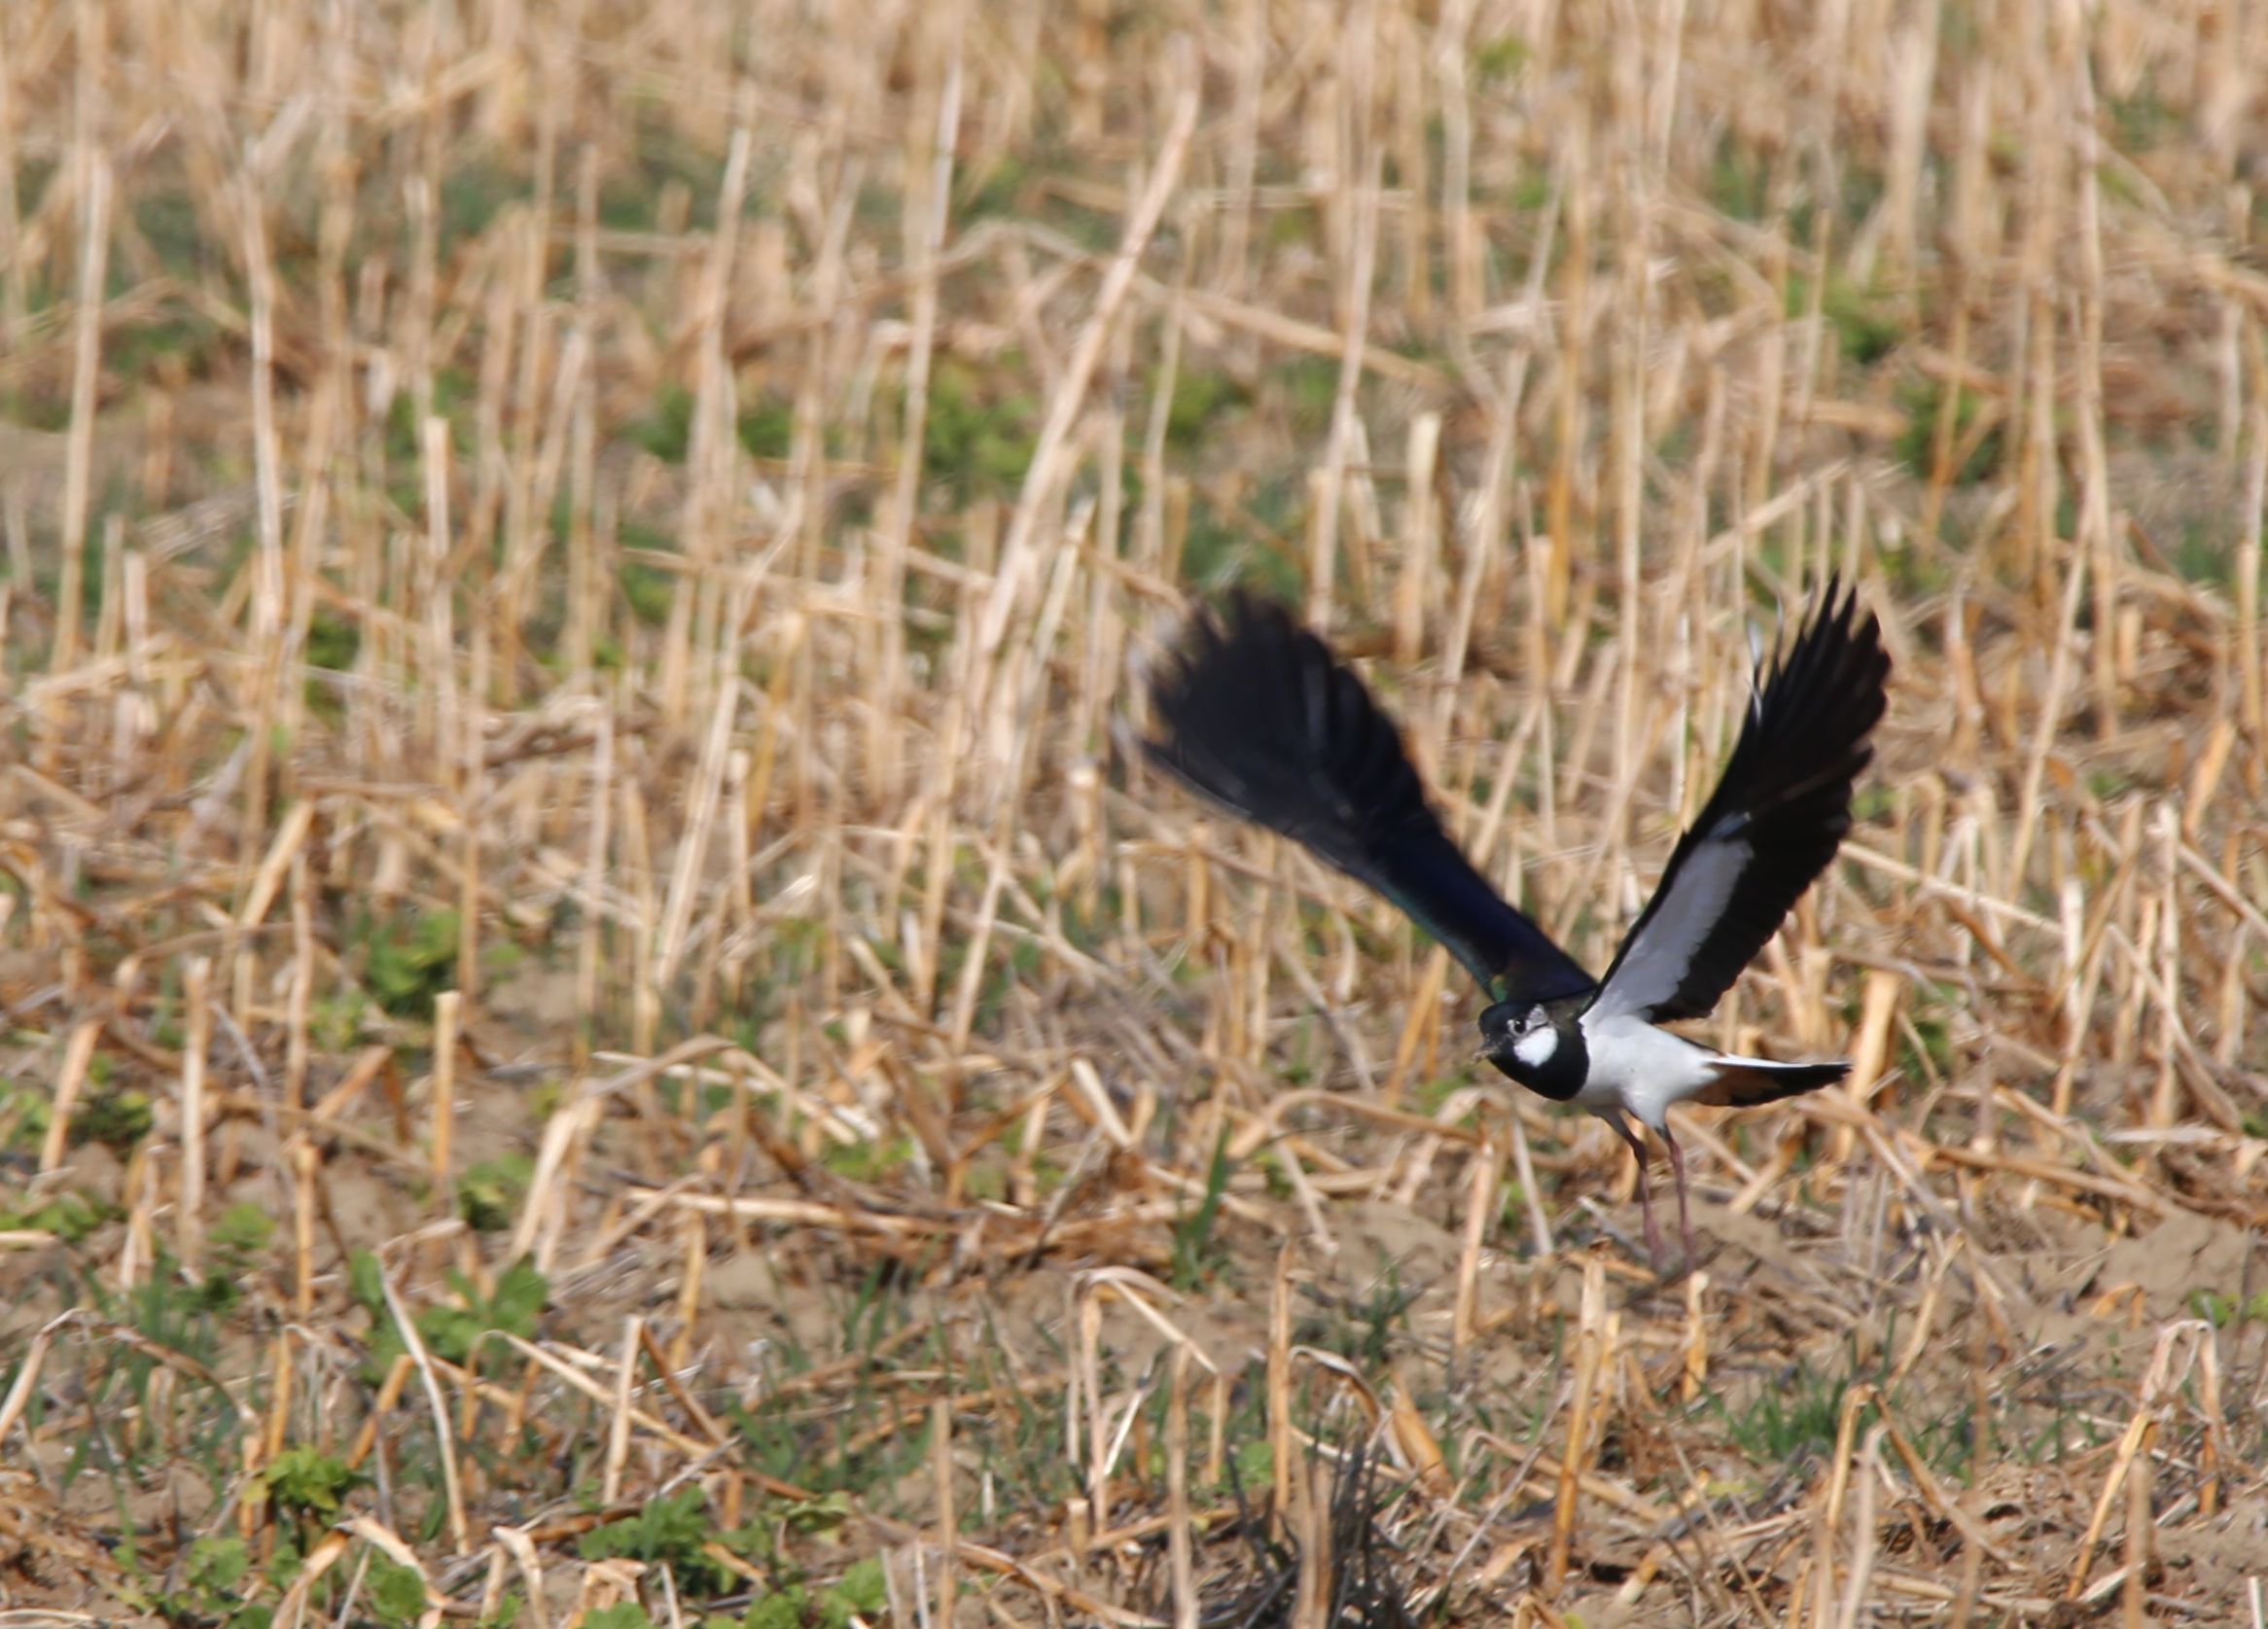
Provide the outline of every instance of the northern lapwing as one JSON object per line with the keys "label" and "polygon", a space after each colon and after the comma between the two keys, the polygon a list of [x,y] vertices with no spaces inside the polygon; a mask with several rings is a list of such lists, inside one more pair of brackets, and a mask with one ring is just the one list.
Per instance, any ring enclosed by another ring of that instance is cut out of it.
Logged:
{"label": "northern lapwing", "polygon": [[1661,1138],[1672,1164],[1687,1264],[1695,1260],[1682,1153],[1667,1121],[1670,1105],[1754,1106],[1803,1094],[1843,1079],[1848,1062],[1790,1063],[1725,1054],[1658,1026],[1707,1015],[1833,856],[1850,825],[1853,782],[1872,757],[1866,737],[1884,714],[1889,664],[1876,618],[1830,583],[1815,613],[1776,661],[1760,662],[1740,735],[1718,787],[1674,848],[1656,888],[1602,979],[1592,977],[1471,867],[1435,815],[1395,726],[1352,670],[1280,606],[1240,594],[1221,617],[1200,609],[1188,621],[1179,655],[1154,676],[1152,705],[1163,734],[1144,743],[1150,756],[1206,797],[1301,843],[1329,864],[1378,891],[1448,948],[1490,997],[1478,1019],[1484,1054],[1503,1074],[1542,1096],[1585,1108],[1612,1125],[1636,1156],[1647,1246],[1658,1265],[1661,1246],[1647,1182],[1642,1125]]}

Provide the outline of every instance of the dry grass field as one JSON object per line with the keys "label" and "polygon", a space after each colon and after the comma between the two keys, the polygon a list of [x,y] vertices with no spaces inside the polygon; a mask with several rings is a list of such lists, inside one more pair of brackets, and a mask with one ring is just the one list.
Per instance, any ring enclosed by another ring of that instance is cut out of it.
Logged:
{"label": "dry grass field", "polygon": [[[2260,1625],[2268,1556],[2268,731],[2259,608],[2268,405],[2268,7],[2223,0],[17,0],[0,19],[0,1623],[831,1629],[876,1625]],[[1750,652],[1834,569],[1859,577],[1896,659],[1891,711],[1845,854],[1701,1034],[1783,1057],[1852,1056],[1848,1087],[1771,1111],[1690,1116],[1700,1268],[1661,1277],[1638,1245],[1633,1165],[1607,1126],[1517,1094],[1474,1059],[1474,992],[1429,940],[1306,856],[1205,811],[1139,759],[1145,685],[1189,597],[1246,583],[1296,601],[1387,696],[1462,839],[1591,966],[1602,967],[1731,743]]]}

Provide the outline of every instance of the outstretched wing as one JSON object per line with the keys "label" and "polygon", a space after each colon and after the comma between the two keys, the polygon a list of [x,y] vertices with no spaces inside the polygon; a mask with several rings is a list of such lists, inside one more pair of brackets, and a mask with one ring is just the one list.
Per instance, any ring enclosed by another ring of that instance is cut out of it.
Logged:
{"label": "outstretched wing", "polygon": [[1619,949],[1594,1006],[1602,1016],[1627,1012],[1658,1022],[1706,1014],[1768,940],[1796,901],[1830,861],[1849,827],[1853,781],[1872,756],[1865,739],[1885,711],[1889,662],[1874,615],[1858,615],[1856,588],[1837,605],[1837,586],[1831,581],[1818,610],[1768,678],[1763,673],[1737,743],[1715,793],[1675,847],[1655,893]]}
{"label": "outstretched wing", "polygon": [[1167,663],[1152,687],[1152,706],[1164,734],[1145,744],[1150,756],[1197,791],[1245,817],[1293,838],[1332,866],[1378,891],[1447,947],[1497,999],[1536,1002],[1587,994],[1594,981],[1471,866],[1436,819],[1394,726],[1354,673],[1278,605],[1238,595],[1222,620],[1201,611],[1191,618],[1179,660]]}

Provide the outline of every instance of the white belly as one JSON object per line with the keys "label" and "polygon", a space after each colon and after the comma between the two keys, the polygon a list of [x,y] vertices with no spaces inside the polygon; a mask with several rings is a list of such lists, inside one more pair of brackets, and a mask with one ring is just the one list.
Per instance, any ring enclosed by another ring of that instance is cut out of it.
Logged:
{"label": "white belly", "polygon": [[1598,1017],[1585,1013],[1581,1021],[1588,1056],[1587,1080],[1574,1102],[1596,1113],[1622,1108],[1655,1130],[1663,1128],[1668,1106],[1695,1095],[1714,1080],[1717,1052],[1628,1014]]}

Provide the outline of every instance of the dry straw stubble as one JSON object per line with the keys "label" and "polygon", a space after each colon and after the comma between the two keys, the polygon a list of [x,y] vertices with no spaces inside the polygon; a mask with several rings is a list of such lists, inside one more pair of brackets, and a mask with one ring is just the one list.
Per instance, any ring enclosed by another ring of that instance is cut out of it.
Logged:
{"label": "dry straw stubble", "polygon": [[[1256,1536],[1355,1553],[1310,1455],[1375,1433],[1395,1573],[1416,1603],[1472,1622],[2047,1622],[2061,1608],[2236,1622],[2266,1573],[2261,1001],[2268,991],[2260,529],[2268,466],[2268,276],[2257,264],[2268,18],[2193,5],[1265,5],[317,7],[78,0],[0,10],[0,614],[9,755],[0,772],[5,1318],[0,1586],[10,1607],[225,1616],[239,1595],[300,1622],[427,1608],[543,1624],[749,1594],[811,1620],[1184,1621],[1251,1595]],[[1125,753],[1140,678],[1185,591],[1249,580],[1296,600],[1372,665],[1462,834],[1583,957],[1601,963],[1730,743],[1751,627],[1837,569],[1865,581],[1899,662],[1897,697],[1847,855],[1706,1030],[1725,1045],[1861,1060],[1847,1093],[1691,1128],[1708,1276],[1663,1291],[1630,1254],[1629,1165],[1605,1130],[1507,1101],[1470,1063],[1471,1004],[1437,951],[1295,853],[1205,817]]]}

